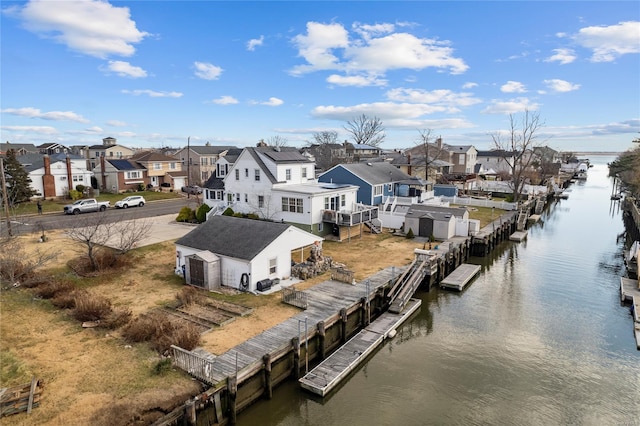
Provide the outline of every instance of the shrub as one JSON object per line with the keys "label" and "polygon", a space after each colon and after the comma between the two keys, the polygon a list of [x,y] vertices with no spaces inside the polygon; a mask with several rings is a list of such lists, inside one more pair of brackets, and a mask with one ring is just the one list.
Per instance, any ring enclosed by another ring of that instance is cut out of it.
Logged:
{"label": "shrub", "polygon": [[139,183],[137,187],[137,191],[140,192],[145,191],[145,185],[143,183]]}
{"label": "shrub", "polygon": [[68,282],[52,281],[34,288],[34,292],[36,295],[45,299],[51,299],[60,295],[64,293],[69,293],[75,289],[75,287],[72,283]]}
{"label": "shrub", "polygon": [[121,327],[129,323],[132,317],[132,313],[130,309],[126,308],[119,308],[113,310],[101,321],[100,326],[109,329],[113,330]]}
{"label": "shrub", "polygon": [[71,309],[75,308],[75,303],[76,297],[82,297],[84,293],[88,292],[85,290],[75,290],[68,292],[60,293],[51,299],[51,303],[56,307],[60,309]]}
{"label": "shrub", "polygon": [[412,228],[409,228],[409,230],[406,235],[407,240],[408,239],[412,239],[415,238],[414,232],[413,232]]}
{"label": "shrub", "polygon": [[200,333],[196,326],[192,324],[184,324],[171,321],[166,314],[157,311],[153,311],[141,315],[131,322],[124,328],[122,333],[124,339],[130,342],[149,342],[152,348],[160,353],[164,353],[169,349],[172,344],[188,350],[194,349],[200,342]]}
{"label": "shrub", "polygon": [[207,213],[211,210],[211,207],[205,203],[203,203],[203,204],[199,206],[196,212],[195,217],[196,215],[196,220],[200,223],[206,221],[206,217]]}
{"label": "shrub", "polygon": [[193,222],[195,219],[195,211],[189,207],[185,206],[180,211],[176,219],[177,222]]}
{"label": "shrub", "polygon": [[70,190],[69,193],[69,197],[74,201],[82,198],[83,196],[82,192],[75,190]]}
{"label": "shrub", "polygon": [[172,363],[171,358],[163,358],[154,365],[153,371],[155,375],[163,375],[171,371],[172,367]]}
{"label": "shrub", "polygon": [[229,216],[233,216],[234,214],[233,208],[229,207],[227,208],[226,208],[222,214],[222,215]]}
{"label": "shrub", "polygon": [[[30,277],[21,283],[21,286],[28,288],[33,288],[45,285],[52,283],[52,278],[45,276],[42,275]],[[0,263],[0,277],[2,270],[2,263]]]}
{"label": "shrub", "polygon": [[246,216],[242,213],[240,212],[236,212],[231,216],[236,217],[243,218]]}
{"label": "shrub", "polygon": [[183,305],[189,305],[195,303],[203,297],[196,288],[189,286],[185,286],[181,291],[176,294],[176,299]]}
{"label": "shrub", "polygon": [[85,185],[79,184],[77,186],[76,184],[75,190],[81,193],[84,193],[85,188],[86,189]]}
{"label": "shrub", "polygon": [[258,220],[260,219],[259,215],[255,213],[249,213],[248,215],[247,213],[247,218],[251,219]]}
{"label": "shrub", "polygon": [[91,295],[88,293],[84,293],[78,295],[75,299],[75,307],[73,313],[73,317],[79,321],[97,321],[105,319],[112,311],[110,301],[103,297],[95,295]]}

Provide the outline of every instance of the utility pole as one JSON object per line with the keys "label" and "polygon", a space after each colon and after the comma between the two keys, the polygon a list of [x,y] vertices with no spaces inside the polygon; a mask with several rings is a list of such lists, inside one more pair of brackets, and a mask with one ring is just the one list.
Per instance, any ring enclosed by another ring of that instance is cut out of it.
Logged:
{"label": "utility pole", "polygon": [[[190,136],[188,137],[187,156],[187,187],[191,186],[190,185]],[[190,198],[190,188],[187,188],[187,198]]]}
{"label": "utility pole", "polygon": [[11,222],[9,206],[8,202],[7,189],[4,168],[4,158],[0,158],[0,178],[2,187],[3,205],[4,203],[5,212],[7,220],[7,224],[8,236],[11,237],[12,235]]}

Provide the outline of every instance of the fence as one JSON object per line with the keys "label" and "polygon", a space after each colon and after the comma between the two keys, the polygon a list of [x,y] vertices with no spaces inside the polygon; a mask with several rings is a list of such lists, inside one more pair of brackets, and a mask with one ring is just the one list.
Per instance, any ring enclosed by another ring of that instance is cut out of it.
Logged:
{"label": "fence", "polygon": [[486,199],[479,199],[468,197],[456,197],[458,196],[451,197],[441,196],[441,201],[447,201],[452,204],[461,205],[465,205],[487,207],[493,207],[504,210],[517,210],[518,208],[517,203],[508,202],[502,201],[494,201]]}
{"label": "fence", "polygon": [[354,272],[345,268],[339,267],[331,267],[331,279],[334,280],[351,284],[354,282]]}
{"label": "fence", "polygon": [[211,370],[212,372],[211,365],[212,361],[206,358],[176,346],[172,345],[171,347],[172,351],[172,355],[173,365],[183,370],[197,379],[212,386],[215,384],[210,376]]}
{"label": "fence", "polygon": [[281,291],[282,298],[282,302],[304,309],[307,309],[308,305],[308,295],[301,291],[299,291],[292,287],[284,287]]}

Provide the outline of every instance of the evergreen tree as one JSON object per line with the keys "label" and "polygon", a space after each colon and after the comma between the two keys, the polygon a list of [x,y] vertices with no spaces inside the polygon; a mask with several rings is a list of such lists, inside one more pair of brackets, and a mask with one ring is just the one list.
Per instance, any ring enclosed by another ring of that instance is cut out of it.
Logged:
{"label": "evergreen tree", "polygon": [[6,157],[1,159],[4,163],[4,169],[6,184],[7,197],[9,205],[13,206],[21,202],[29,201],[34,195],[39,195],[39,193],[31,188],[31,180],[28,174],[20,162],[17,160],[15,151],[11,149],[7,151]]}

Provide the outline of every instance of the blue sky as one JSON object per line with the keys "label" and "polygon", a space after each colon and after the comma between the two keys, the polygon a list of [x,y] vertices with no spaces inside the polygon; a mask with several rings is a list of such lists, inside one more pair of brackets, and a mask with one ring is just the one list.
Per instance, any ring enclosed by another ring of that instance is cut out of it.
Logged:
{"label": "blue sky", "polygon": [[539,114],[544,124],[537,141],[560,151],[623,151],[634,146],[631,141],[640,135],[640,4],[636,1],[571,1],[467,2],[379,1],[333,2],[233,1],[42,1],[1,1],[1,139],[15,143],[101,144],[103,137],[115,137],[121,145],[133,147],[186,146],[188,136],[192,144],[254,146],[260,139],[285,138],[290,146],[304,146],[316,131],[335,130],[341,141],[349,138],[344,124],[362,114],[380,118],[386,130],[385,149],[414,147],[421,131],[428,130],[452,145],[473,145],[480,150],[493,148],[491,135],[509,127],[509,113],[519,119],[526,109]]}

